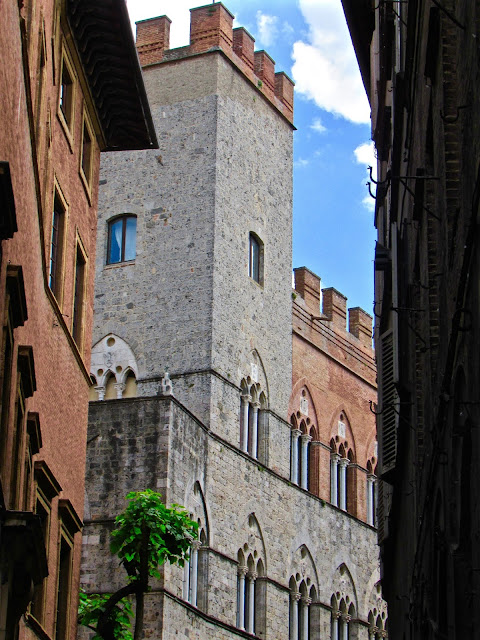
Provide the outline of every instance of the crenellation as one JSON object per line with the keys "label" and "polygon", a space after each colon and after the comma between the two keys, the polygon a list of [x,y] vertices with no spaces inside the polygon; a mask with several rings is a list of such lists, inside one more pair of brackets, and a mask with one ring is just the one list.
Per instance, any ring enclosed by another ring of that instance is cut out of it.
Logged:
{"label": "crenellation", "polygon": [[348,308],[349,320],[349,332],[359,339],[360,341],[365,347],[372,348],[372,324],[373,320],[372,316],[359,307]]}
{"label": "crenellation", "polygon": [[244,27],[240,27],[233,30],[233,51],[247,66],[253,73],[254,69],[254,46],[255,40]]}
{"label": "crenellation", "polygon": [[154,18],[136,22],[136,42],[140,63],[144,65],[160,62],[163,59],[164,51],[169,49],[170,43],[170,29],[171,21],[166,15]]}
{"label": "crenellation", "polygon": [[347,298],[333,287],[322,289],[322,302],[323,300],[322,309],[323,313],[332,323],[335,329],[345,332],[346,330],[346,325],[347,309],[346,304]]}
{"label": "crenellation", "polygon": [[263,82],[273,93],[275,90],[275,61],[270,57],[266,51],[262,50],[260,51],[255,51],[254,56],[254,70],[256,75],[262,83]]}
{"label": "crenellation", "polygon": [[320,277],[305,267],[294,268],[295,290],[298,292],[305,302],[307,307],[315,317],[320,313],[320,298],[321,282]]}
{"label": "crenellation", "polygon": [[232,29],[234,16],[220,2],[191,9],[190,40],[187,46],[169,50],[170,18],[163,16],[137,22],[137,48],[142,67],[163,63],[168,63],[215,51],[221,51],[270,103],[277,110],[293,125],[294,82],[283,72],[275,72],[275,63],[266,51],[254,51],[254,39],[244,27]]}
{"label": "crenellation", "polygon": [[233,21],[234,17],[225,7],[221,2],[201,7],[194,8],[190,10],[191,17],[190,30],[190,45],[191,53],[202,53],[214,47],[219,47],[228,52],[233,48]]}
{"label": "crenellation", "polygon": [[275,96],[280,100],[287,110],[293,113],[294,97],[294,84],[285,72],[281,71],[275,73]]}

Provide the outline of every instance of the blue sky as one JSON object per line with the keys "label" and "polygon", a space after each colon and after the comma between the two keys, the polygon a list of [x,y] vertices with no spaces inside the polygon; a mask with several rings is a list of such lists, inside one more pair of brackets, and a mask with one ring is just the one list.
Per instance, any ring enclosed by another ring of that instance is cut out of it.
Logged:
{"label": "blue sky", "polygon": [[[368,194],[366,165],[374,164],[373,149],[370,139],[369,109],[344,18],[340,0],[224,0],[223,4],[237,17],[233,26],[244,26],[256,39],[256,50],[265,49],[276,62],[276,71],[284,71],[296,82],[295,97],[294,171],[293,266],[306,266],[322,278],[322,287],[334,287],[348,297],[348,307],[360,306],[372,314],[373,296],[373,260],[375,233],[373,222],[373,201]],[[126,0],[132,21],[166,14],[171,20],[171,48],[188,44],[190,8],[208,3],[189,0]]]}

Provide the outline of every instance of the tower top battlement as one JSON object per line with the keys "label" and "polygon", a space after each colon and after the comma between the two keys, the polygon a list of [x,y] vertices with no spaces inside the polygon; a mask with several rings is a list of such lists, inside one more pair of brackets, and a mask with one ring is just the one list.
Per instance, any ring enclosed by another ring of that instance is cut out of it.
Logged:
{"label": "tower top battlement", "polygon": [[325,320],[329,321],[331,328],[338,333],[350,334],[357,338],[364,347],[372,350],[372,316],[359,307],[348,308],[348,331],[346,327],[347,315],[347,298],[333,287],[321,289],[321,282],[320,277],[305,267],[294,268],[295,290],[303,299],[308,310],[314,318],[320,314],[320,300],[322,296],[322,305],[321,312]]}
{"label": "tower top battlement", "polygon": [[215,3],[191,9],[190,34],[190,45],[176,49],[170,50],[170,29],[171,21],[166,15],[136,22],[137,30],[136,42],[141,66],[146,66],[184,58],[217,50],[221,50],[239,70],[289,122],[293,122],[294,82],[283,72],[275,72],[275,61],[264,51],[254,51],[255,40],[244,27],[233,28],[234,17],[222,3]]}

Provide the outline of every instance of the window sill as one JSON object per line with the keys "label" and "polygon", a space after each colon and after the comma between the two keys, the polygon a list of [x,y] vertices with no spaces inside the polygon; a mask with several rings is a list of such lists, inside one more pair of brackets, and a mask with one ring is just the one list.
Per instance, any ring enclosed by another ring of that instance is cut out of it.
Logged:
{"label": "window sill", "polygon": [[122,268],[128,266],[135,265],[135,260],[129,260],[131,261],[127,261],[115,263],[110,263],[105,265],[104,268],[105,269],[109,270],[110,269]]}
{"label": "window sill", "polygon": [[70,128],[59,106],[57,113],[57,118],[60,123],[69,146],[70,151],[73,155],[74,149],[74,139],[73,132]]}
{"label": "window sill", "polygon": [[250,281],[255,285],[262,291],[264,290],[264,284],[262,283],[260,283],[255,280],[250,276],[249,277]]}
{"label": "window sill", "polygon": [[88,202],[91,207],[92,204],[92,197],[91,180],[89,181],[82,168],[80,168],[79,173],[82,184],[84,189],[87,196]]}
{"label": "window sill", "polygon": [[43,640],[51,640],[50,636],[43,627],[32,614],[28,613],[25,616],[25,621],[28,627],[29,627],[35,632],[37,636]]}

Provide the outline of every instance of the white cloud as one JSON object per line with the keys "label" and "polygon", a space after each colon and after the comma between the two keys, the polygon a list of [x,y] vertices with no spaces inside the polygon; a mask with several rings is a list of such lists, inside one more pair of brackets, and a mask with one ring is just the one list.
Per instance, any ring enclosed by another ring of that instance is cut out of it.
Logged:
{"label": "white cloud", "polygon": [[290,35],[294,34],[294,29],[292,25],[289,22],[285,21],[284,22],[282,26],[282,31],[283,35],[288,36],[292,36]]}
{"label": "white cloud", "polygon": [[366,167],[371,166],[372,168],[373,179],[376,180],[376,176],[377,162],[375,154],[375,149],[373,141],[369,141],[360,145],[354,149],[354,153],[357,163],[366,165]]}
{"label": "white cloud", "polygon": [[311,125],[310,124],[310,128],[319,133],[323,133],[327,131],[327,129],[322,123],[320,118],[315,118]]}
{"label": "white cloud", "polygon": [[267,47],[272,45],[279,33],[278,24],[278,17],[262,13],[259,9],[256,14],[257,22],[257,27],[260,40]]}
{"label": "white cloud", "polygon": [[[362,203],[365,208],[369,211],[374,212],[375,208],[375,201],[369,194],[363,198]],[[371,192],[374,192],[373,188]]]}
{"label": "white cloud", "polygon": [[292,72],[297,92],[312,100],[320,107],[336,115],[341,116],[355,123],[369,123],[370,111],[341,4],[340,0],[299,0],[300,9],[309,28],[308,37],[294,43],[292,56],[294,61]]}
{"label": "white cloud", "polygon": [[299,158],[295,161],[294,162],[294,166],[298,168],[303,168],[309,165],[310,164],[310,160],[303,158]]}
{"label": "white cloud", "polygon": [[181,46],[189,45],[190,15],[189,9],[196,3],[192,4],[192,0],[177,0],[173,3],[167,0],[127,0],[127,5],[132,24],[133,30],[135,34],[135,27],[134,22],[136,21],[158,16],[167,15],[172,21],[170,35],[170,48],[175,48]]}
{"label": "white cloud", "polygon": [[[370,174],[368,167],[372,167],[372,176],[375,181],[377,178],[377,163],[375,153],[374,143],[371,141],[362,144],[354,149],[354,154],[357,164],[364,164],[367,174],[367,180],[370,181]],[[368,194],[363,198],[362,203],[369,211],[373,211],[375,207],[375,200]],[[371,187],[372,193],[375,193],[376,185],[372,183]],[[365,184],[363,180],[361,184]]]}

